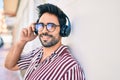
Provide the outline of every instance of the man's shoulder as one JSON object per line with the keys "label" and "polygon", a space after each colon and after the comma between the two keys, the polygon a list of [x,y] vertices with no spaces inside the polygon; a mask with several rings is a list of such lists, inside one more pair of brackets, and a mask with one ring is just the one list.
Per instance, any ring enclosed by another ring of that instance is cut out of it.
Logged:
{"label": "man's shoulder", "polygon": [[59,58],[62,58],[60,60],[64,63],[69,63],[78,64],[78,62],[74,56],[73,56],[71,51],[70,50],[68,46],[67,46],[62,47],[64,48],[59,55]]}

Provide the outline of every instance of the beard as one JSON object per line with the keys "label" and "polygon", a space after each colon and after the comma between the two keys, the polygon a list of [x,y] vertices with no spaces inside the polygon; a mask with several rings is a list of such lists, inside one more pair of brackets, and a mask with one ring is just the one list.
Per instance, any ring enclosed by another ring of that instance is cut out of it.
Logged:
{"label": "beard", "polygon": [[[48,34],[49,33],[44,33],[40,35],[39,38],[41,42],[41,44],[45,47],[51,47],[55,45],[60,41],[60,37],[57,38],[53,36]],[[46,40],[43,40],[40,38],[44,36],[47,36],[51,38],[51,40],[50,41]]]}

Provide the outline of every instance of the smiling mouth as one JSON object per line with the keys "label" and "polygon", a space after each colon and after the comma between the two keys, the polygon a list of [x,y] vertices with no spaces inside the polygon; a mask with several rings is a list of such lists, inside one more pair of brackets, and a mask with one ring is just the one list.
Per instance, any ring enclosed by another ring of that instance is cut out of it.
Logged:
{"label": "smiling mouth", "polygon": [[44,33],[40,34],[40,37],[45,36],[53,37],[54,36],[47,34],[49,33]]}
{"label": "smiling mouth", "polygon": [[44,36],[44,35],[41,37],[43,40],[47,40],[51,37],[49,36]]}

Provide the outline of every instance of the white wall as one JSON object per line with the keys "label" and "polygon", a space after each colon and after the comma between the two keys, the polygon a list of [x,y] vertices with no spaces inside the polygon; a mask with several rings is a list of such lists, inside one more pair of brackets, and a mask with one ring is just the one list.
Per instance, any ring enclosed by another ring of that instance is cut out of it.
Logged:
{"label": "white wall", "polygon": [[72,23],[72,32],[70,36],[63,41],[64,43],[69,45],[72,49],[74,56],[77,58],[84,70],[86,75],[86,79],[89,80],[120,80],[120,56],[120,4],[119,6],[120,2],[119,0],[71,0],[67,1],[59,0],[49,0],[47,1],[58,5],[67,13],[67,14],[70,18]]}

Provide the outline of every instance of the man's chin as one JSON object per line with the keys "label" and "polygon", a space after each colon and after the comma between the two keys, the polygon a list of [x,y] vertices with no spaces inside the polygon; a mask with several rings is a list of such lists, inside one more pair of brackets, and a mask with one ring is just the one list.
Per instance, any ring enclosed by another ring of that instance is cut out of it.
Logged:
{"label": "man's chin", "polygon": [[45,44],[41,44],[44,45],[42,46],[48,48],[53,46],[51,45]]}
{"label": "man's chin", "polygon": [[46,41],[48,40],[44,40],[42,43],[43,46],[46,47],[50,47],[53,46]]}

